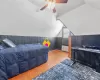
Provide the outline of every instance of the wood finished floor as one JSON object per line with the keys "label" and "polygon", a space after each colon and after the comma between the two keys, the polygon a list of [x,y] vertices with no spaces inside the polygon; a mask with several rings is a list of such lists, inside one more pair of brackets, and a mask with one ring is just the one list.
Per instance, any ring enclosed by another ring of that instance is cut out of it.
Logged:
{"label": "wood finished floor", "polygon": [[19,76],[16,76],[8,80],[32,80],[32,78],[34,78],[44,72],[48,70],[57,64],[64,60],[68,58],[68,54],[65,52],[63,52],[59,50],[52,50],[54,51],[50,51],[48,57],[48,61],[45,63],[39,66],[28,71],[18,75]]}

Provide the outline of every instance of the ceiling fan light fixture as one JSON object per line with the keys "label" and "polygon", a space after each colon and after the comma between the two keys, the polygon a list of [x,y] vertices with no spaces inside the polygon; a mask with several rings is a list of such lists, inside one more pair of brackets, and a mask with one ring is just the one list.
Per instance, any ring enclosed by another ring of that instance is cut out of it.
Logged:
{"label": "ceiling fan light fixture", "polygon": [[55,4],[56,0],[46,0],[44,1],[50,2],[54,2]]}
{"label": "ceiling fan light fixture", "polygon": [[61,3],[67,3],[69,1],[67,0],[46,0],[44,1],[50,2]]}
{"label": "ceiling fan light fixture", "polygon": [[51,9],[53,9],[55,7],[55,3],[53,3],[49,2],[48,4],[48,8]]}

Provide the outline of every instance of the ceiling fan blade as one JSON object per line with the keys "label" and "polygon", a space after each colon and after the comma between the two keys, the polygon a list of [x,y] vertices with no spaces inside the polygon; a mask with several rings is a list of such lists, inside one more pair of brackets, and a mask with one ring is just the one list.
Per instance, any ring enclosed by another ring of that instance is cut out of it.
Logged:
{"label": "ceiling fan blade", "polygon": [[56,3],[67,3],[69,1],[67,0],[56,0]]}
{"label": "ceiling fan blade", "polygon": [[53,13],[56,13],[56,8],[54,8],[53,11]]}
{"label": "ceiling fan blade", "polygon": [[47,4],[40,9],[41,10],[43,10],[49,5]]}

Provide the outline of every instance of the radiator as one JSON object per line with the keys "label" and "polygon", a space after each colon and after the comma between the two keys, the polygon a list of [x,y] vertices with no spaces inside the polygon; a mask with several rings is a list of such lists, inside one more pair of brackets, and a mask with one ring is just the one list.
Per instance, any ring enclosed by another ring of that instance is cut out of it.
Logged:
{"label": "radiator", "polygon": [[62,45],[62,51],[64,51],[68,52],[68,46]]}

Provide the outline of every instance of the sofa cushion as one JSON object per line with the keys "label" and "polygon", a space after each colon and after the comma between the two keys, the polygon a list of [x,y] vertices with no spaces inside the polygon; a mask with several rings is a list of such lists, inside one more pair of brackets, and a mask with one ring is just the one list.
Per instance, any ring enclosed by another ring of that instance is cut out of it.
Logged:
{"label": "sofa cushion", "polygon": [[16,55],[17,54],[11,53],[5,53],[3,54],[5,58],[5,61],[6,65],[11,65],[15,63],[17,63],[18,59]]}
{"label": "sofa cushion", "polygon": [[38,51],[35,49],[32,50],[28,51],[29,59],[31,59],[37,56],[38,55],[40,54],[36,52]]}
{"label": "sofa cushion", "polygon": [[23,62],[19,62],[19,67],[20,73],[24,72],[28,70],[29,70],[29,68],[28,61],[21,61]]}
{"label": "sofa cushion", "polygon": [[19,70],[18,61],[17,55],[14,53],[9,53],[9,50],[8,53],[3,53],[3,55],[5,59],[6,71],[9,79],[10,78],[14,76],[19,74]]}
{"label": "sofa cushion", "polygon": [[33,58],[28,60],[29,65],[29,69],[30,69],[34,68],[37,64],[37,62],[36,58]]}
{"label": "sofa cushion", "polygon": [[6,72],[5,60],[3,55],[0,51],[0,69],[5,72]]}
{"label": "sofa cushion", "polygon": [[0,69],[0,80],[8,80],[7,77],[6,73],[4,72]]}
{"label": "sofa cushion", "polygon": [[40,55],[42,56],[38,56],[37,59],[37,65],[40,65],[47,61],[46,59],[47,59],[45,55]]}
{"label": "sofa cushion", "polygon": [[28,60],[29,56],[28,51],[19,51],[21,52],[17,51],[16,54],[18,58],[18,62],[22,62],[23,61]]}
{"label": "sofa cushion", "polygon": [[10,78],[19,74],[19,67],[17,63],[15,63],[7,67],[7,73],[9,78]]}

